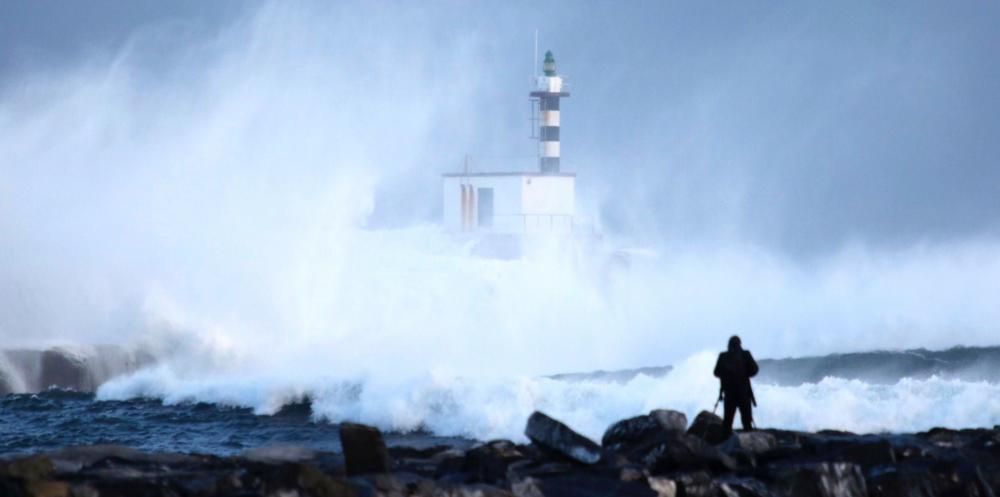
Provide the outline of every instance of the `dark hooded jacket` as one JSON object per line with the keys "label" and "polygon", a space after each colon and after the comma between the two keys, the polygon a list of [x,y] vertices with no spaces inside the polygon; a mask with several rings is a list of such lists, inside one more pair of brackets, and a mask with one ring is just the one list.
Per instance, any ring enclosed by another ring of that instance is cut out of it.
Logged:
{"label": "dark hooded jacket", "polygon": [[748,400],[756,406],[756,401],[751,387],[750,378],[756,375],[759,370],[758,366],[750,352],[741,348],[740,343],[730,343],[729,349],[719,355],[713,374],[721,380],[721,388],[727,399],[738,402]]}

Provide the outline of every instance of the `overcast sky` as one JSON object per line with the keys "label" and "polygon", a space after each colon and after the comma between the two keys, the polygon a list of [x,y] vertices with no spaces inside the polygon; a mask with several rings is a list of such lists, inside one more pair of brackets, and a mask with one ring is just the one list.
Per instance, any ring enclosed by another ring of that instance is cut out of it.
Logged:
{"label": "overcast sky", "polygon": [[[457,167],[465,153],[481,168],[532,168],[526,92],[531,68],[534,29],[539,29],[542,50],[552,49],[571,86],[572,97],[563,104],[563,168],[579,173],[580,190],[607,229],[666,239],[736,239],[795,254],[826,253],[850,243],[895,247],[999,236],[1000,228],[1000,2],[569,2],[369,2],[349,8],[311,7],[333,16],[351,16],[359,37],[378,37],[403,47],[419,33],[418,49],[429,58],[471,45],[479,81],[475,95],[459,95],[471,132],[449,146],[448,136],[435,136],[436,156],[381,182],[374,221],[389,224],[431,218],[438,212],[438,173]],[[81,2],[9,1],[0,3],[0,111],[24,86],[66,68],[112,60],[138,34],[163,29],[178,36],[145,48],[141,71],[170,74],[178,53],[256,14],[259,3],[134,0]],[[453,81],[465,77],[463,69],[444,64],[438,77]],[[343,23],[312,22],[298,27],[303,30],[337,29]],[[392,82],[391,69],[364,77]]]}

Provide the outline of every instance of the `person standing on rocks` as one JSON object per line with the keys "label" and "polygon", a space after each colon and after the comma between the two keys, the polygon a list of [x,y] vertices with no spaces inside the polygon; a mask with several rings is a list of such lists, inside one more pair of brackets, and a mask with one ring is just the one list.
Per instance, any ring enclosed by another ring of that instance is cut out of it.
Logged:
{"label": "person standing on rocks", "polygon": [[713,374],[720,379],[720,394],[724,400],[724,408],[723,427],[726,437],[731,436],[735,412],[739,408],[743,430],[753,430],[752,407],[757,405],[751,385],[750,378],[756,375],[759,370],[758,366],[750,352],[742,348],[740,338],[734,335],[729,339],[727,351],[720,353]]}

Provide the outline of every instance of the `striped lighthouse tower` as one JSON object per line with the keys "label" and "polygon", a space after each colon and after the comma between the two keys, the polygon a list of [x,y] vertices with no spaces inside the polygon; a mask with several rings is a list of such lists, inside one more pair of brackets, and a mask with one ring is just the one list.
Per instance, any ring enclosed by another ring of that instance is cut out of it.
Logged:
{"label": "striped lighthouse tower", "polygon": [[560,169],[560,98],[570,96],[569,92],[565,90],[563,80],[556,72],[556,63],[551,51],[546,51],[543,65],[543,75],[537,78],[535,90],[530,93],[531,97],[537,99],[539,112],[539,165],[541,173],[558,173]]}

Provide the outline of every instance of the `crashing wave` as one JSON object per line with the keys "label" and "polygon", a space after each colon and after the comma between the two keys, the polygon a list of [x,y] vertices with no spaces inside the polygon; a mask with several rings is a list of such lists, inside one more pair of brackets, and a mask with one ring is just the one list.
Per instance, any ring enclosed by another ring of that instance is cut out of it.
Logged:
{"label": "crashing wave", "polygon": [[154,361],[152,355],[143,351],[110,345],[101,346],[61,346],[42,350],[20,349],[0,351],[0,394],[39,392],[51,388],[69,389],[84,392],[95,392],[103,383],[120,376],[135,372]]}

